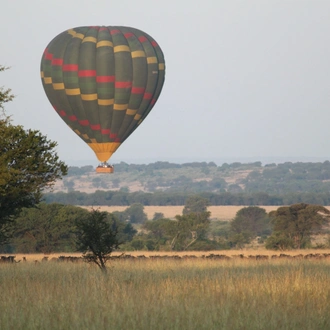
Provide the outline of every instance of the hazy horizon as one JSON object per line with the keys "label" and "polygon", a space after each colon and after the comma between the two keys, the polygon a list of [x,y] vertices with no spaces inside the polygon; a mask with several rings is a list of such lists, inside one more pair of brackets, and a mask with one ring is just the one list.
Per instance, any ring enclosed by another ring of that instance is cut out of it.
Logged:
{"label": "hazy horizon", "polygon": [[[329,160],[328,158],[320,157],[271,157],[249,158],[241,158],[230,157],[226,158],[211,159],[177,158],[166,159],[140,158],[135,158],[115,161],[110,163],[114,164],[118,164],[122,162],[129,164],[149,164],[159,162],[167,162],[177,164],[196,162],[200,163],[201,162],[214,162],[218,167],[225,163],[231,164],[235,162],[239,162],[243,164],[247,164],[261,161],[262,166],[272,163],[279,164],[287,162],[297,163],[298,162],[304,162],[302,163],[310,162],[315,163],[320,162],[322,163]],[[91,158],[92,159],[78,160],[70,159],[64,160],[68,166],[75,166],[80,167],[88,165],[97,166],[98,162]]]}

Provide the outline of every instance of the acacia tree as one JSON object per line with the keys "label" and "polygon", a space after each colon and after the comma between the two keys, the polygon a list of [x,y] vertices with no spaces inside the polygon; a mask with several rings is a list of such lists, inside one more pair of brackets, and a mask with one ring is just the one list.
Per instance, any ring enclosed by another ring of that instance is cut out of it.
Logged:
{"label": "acacia tree", "polygon": [[270,235],[270,220],[266,211],[262,208],[254,206],[249,206],[241,209],[237,212],[235,217],[230,224],[230,227],[233,234],[231,237],[232,241],[242,246],[244,243],[248,243],[257,236],[266,235]]}
{"label": "acacia tree", "polygon": [[206,235],[210,222],[210,212],[206,211],[207,212],[196,212],[183,215],[176,215],[175,217],[176,221],[172,223],[176,228],[175,235],[171,243],[171,250],[185,250],[199,239],[205,239]]}
{"label": "acacia tree", "polygon": [[138,203],[135,203],[133,204],[125,210],[125,214],[127,215],[128,219],[131,223],[142,223],[146,221],[147,220],[147,216],[145,212],[144,211],[144,207],[142,204]]}
{"label": "acacia tree", "polygon": [[144,206],[140,203],[134,203],[131,205],[123,211],[122,212],[118,211],[113,212],[113,213],[119,220],[124,221],[128,221],[131,223],[141,223],[141,224],[148,220],[147,215],[144,211]]}
{"label": "acacia tree", "polygon": [[[0,107],[3,111],[0,118],[0,226],[0,245],[7,243],[11,236],[11,232],[14,216],[18,214],[23,207],[32,207],[39,203],[43,189],[52,186],[53,183],[67,173],[67,166],[60,160],[55,150],[57,143],[49,140],[37,130],[26,130],[21,126],[12,125],[10,118],[5,115],[3,104],[12,100],[14,96],[11,94],[10,89],[5,90],[2,86],[0,89]],[[0,66],[0,71],[4,71],[7,68]]]}
{"label": "acacia tree", "polygon": [[161,217],[163,218],[146,221],[143,225],[143,229],[144,229],[150,232],[153,238],[156,239],[157,243],[161,242],[162,241],[164,242],[172,240],[174,238],[172,237],[176,235],[177,230],[176,226],[176,222],[167,218]]}
{"label": "acacia tree", "polygon": [[206,199],[199,196],[192,196],[188,198],[187,197],[183,211],[183,215],[194,213],[198,213],[207,212],[207,208],[209,205],[209,201]]}
{"label": "acacia tree", "polygon": [[16,229],[14,233],[13,243],[15,247],[15,252],[26,253],[46,253],[70,251],[75,251],[75,238],[76,230],[75,221],[83,216],[90,214],[88,210],[71,205],[66,205],[55,203],[45,204],[47,203],[41,203],[36,207],[22,210],[17,218],[15,218]]}
{"label": "acacia tree", "polygon": [[150,221],[146,221],[144,224],[144,229],[148,230],[157,241],[157,243],[161,242],[165,243],[169,241],[171,250],[185,250],[192,246],[197,240],[203,240],[207,238],[207,231],[210,224],[210,217],[211,213],[207,210],[208,200],[197,196],[194,196],[187,199],[182,215],[176,215],[175,220],[165,219],[157,219]]}
{"label": "acacia tree", "polygon": [[272,218],[271,222],[273,226],[273,234],[267,239],[266,248],[273,249],[293,248],[298,249],[305,247],[311,241],[311,235],[320,233],[323,226],[329,222],[330,211],[326,208],[320,205],[315,205],[300,203],[285,207],[281,207],[269,214]]}
{"label": "acacia tree", "polygon": [[172,230],[175,228],[175,234],[172,240],[171,245],[171,250],[185,250],[199,239],[206,239],[206,233],[210,223],[210,217],[211,213],[206,209],[210,202],[206,199],[198,196],[192,196],[187,199],[183,211],[183,215],[176,215]]}
{"label": "acacia tree", "polygon": [[121,242],[118,241],[117,235],[118,231],[115,218],[113,215],[93,209],[87,216],[83,217],[76,222],[77,230],[77,250],[83,253],[83,258],[88,262],[95,263],[102,271],[106,273],[106,264],[109,259],[111,254],[114,250],[118,249]]}

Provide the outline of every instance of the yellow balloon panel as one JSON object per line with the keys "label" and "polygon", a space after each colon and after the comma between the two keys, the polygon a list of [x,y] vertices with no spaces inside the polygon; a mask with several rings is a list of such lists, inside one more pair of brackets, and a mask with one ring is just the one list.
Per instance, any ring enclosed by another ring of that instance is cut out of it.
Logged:
{"label": "yellow balloon panel", "polygon": [[99,161],[104,162],[106,162],[118,148],[119,147],[121,143],[115,142],[110,142],[108,143],[88,143],[88,144],[95,153]]}

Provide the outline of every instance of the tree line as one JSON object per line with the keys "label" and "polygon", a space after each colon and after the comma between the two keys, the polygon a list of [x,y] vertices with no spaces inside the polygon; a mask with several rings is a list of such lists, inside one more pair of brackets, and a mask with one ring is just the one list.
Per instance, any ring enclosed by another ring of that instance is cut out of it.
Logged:
{"label": "tree line", "polygon": [[[133,182],[139,182],[144,191],[151,192],[163,191],[170,192],[188,192],[192,193],[211,192],[220,193],[224,192],[235,193],[246,193],[265,192],[272,196],[277,195],[281,196],[293,193],[327,193],[330,189],[330,161],[316,163],[288,162],[281,164],[267,164],[263,166],[258,162],[247,164],[238,163],[217,165],[215,163],[197,162],[181,164],[175,164],[167,162],[159,162],[143,165],[120,163],[115,165],[115,176],[93,177],[93,167],[89,166],[69,168],[68,175],[63,182],[64,186],[68,191],[79,190],[79,180],[84,179],[90,188],[115,189],[127,187]],[[228,181],[227,177],[233,179]]]}
{"label": "tree line", "polygon": [[[207,199],[195,196],[189,198],[181,214],[176,215],[174,219],[166,219],[162,213],[155,213],[152,219],[147,218],[142,204],[134,204],[121,212],[101,212],[96,209],[91,211],[75,206],[54,203],[50,204],[42,203],[33,208],[24,208],[16,219],[11,241],[1,246],[0,251],[10,253],[36,253],[75,252],[85,246],[86,257],[94,261],[101,260],[99,266],[103,269],[102,263],[105,258],[97,258],[91,251],[100,251],[101,256],[104,251],[112,251],[120,247],[120,251],[179,251],[198,250],[205,251],[243,248],[255,241],[269,249],[278,250],[309,248],[313,247],[312,237],[328,237],[323,243],[315,246],[319,248],[326,248],[330,247],[329,223],[330,211],[319,205],[301,203],[279,208],[275,211],[268,213],[262,207],[254,206],[242,207],[231,221],[211,221],[211,215],[208,209],[209,204]],[[86,248],[89,244],[93,245],[91,249]]]}
{"label": "tree line", "polygon": [[[6,244],[0,244],[2,252],[14,253],[38,253],[73,252],[77,252],[77,237],[79,233],[79,229],[84,222],[88,223],[95,212],[71,205],[66,205],[55,203],[49,204],[41,203],[32,208],[23,208],[19,215],[13,221],[10,241],[6,240]],[[121,220],[113,214],[105,212],[106,220],[111,226],[116,227],[117,239],[120,244],[126,243],[131,241],[137,232],[133,227],[131,222]]]}
{"label": "tree line", "polygon": [[104,205],[109,206],[128,206],[134,203],[139,203],[145,206],[153,205],[158,206],[168,206],[185,205],[186,200],[192,196],[199,196],[208,199],[210,205],[289,205],[302,202],[310,204],[330,205],[330,192],[316,193],[291,193],[287,194],[273,195],[263,192],[237,193],[232,193],[226,192],[220,193],[204,192],[196,194],[188,192],[166,192],[160,191],[152,193],[140,192],[130,192],[123,190],[116,191],[112,190],[104,191],[98,190],[93,193],[87,193],[76,191],[67,192],[45,193],[43,200],[47,203],[56,203],[87,206],[89,205],[100,206]]}

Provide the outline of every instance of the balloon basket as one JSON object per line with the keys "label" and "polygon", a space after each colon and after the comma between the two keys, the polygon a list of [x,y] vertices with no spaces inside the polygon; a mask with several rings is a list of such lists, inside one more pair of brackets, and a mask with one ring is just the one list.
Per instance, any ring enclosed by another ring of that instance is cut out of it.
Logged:
{"label": "balloon basket", "polygon": [[99,173],[113,173],[114,171],[114,167],[106,163],[104,163],[100,164],[96,169],[96,172]]}

